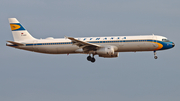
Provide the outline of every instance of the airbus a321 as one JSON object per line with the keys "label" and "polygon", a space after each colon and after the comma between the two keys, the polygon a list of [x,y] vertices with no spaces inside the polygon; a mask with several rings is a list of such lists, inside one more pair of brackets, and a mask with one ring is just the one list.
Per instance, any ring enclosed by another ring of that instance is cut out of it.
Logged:
{"label": "airbus a321", "polygon": [[94,55],[98,55],[99,57],[110,58],[118,57],[120,51],[121,52],[128,52],[149,51],[153,51],[154,53],[154,58],[157,59],[156,51],[169,49],[174,47],[175,45],[174,43],[170,41],[165,37],[157,35],[153,35],[133,36],[117,36],[97,37],[81,37],[75,38],[71,37],[59,38],[54,38],[50,37],[45,39],[37,39],[32,36],[31,35],[20,23],[16,18],[9,18],[9,21],[14,40],[15,41],[6,41],[8,42],[6,45],[11,47],[30,51],[48,54],[74,54],[78,53],[83,54],[87,54],[87,60],[92,62],[93,64],[95,61]]}

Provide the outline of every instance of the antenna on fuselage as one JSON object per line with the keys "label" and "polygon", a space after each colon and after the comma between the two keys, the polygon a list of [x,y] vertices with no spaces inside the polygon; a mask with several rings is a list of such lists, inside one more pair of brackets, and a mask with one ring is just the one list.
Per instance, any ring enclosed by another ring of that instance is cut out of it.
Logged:
{"label": "antenna on fuselage", "polygon": [[66,36],[63,37],[66,39],[68,39],[68,37]]}

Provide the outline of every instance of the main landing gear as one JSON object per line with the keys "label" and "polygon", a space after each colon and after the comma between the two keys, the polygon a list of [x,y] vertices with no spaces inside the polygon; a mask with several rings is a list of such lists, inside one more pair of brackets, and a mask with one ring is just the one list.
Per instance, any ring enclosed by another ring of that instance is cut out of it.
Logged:
{"label": "main landing gear", "polygon": [[156,55],[156,51],[154,51],[154,58],[157,59],[159,57]]}
{"label": "main landing gear", "polygon": [[92,58],[90,55],[87,57],[87,60],[92,62],[93,64],[95,61],[94,54]]}

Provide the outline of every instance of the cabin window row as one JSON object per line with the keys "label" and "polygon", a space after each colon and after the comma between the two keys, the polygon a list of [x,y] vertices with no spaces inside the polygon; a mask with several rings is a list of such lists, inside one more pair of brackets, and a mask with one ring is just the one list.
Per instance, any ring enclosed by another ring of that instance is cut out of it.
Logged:
{"label": "cabin window row", "polygon": [[[113,43],[118,42],[146,42],[148,40],[125,40],[121,41],[100,41],[88,42],[91,43],[112,43],[115,42]],[[66,44],[72,44],[72,42],[67,42],[63,43],[43,43],[33,44],[36,45],[53,45]]]}
{"label": "cabin window row", "polygon": [[36,44],[39,45],[52,45],[65,44],[72,44],[72,42],[68,42],[64,43],[48,43]]}

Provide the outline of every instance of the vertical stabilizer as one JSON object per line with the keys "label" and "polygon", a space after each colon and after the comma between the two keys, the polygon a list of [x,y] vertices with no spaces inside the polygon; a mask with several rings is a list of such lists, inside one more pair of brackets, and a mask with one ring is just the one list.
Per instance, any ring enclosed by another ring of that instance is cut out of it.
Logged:
{"label": "vertical stabilizer", "polygon": [[9,18],[9,21],[11,29],[13,35],[14,41],[20,41],[27,40],[31,40],[35,39],[35,38],[31,36],[29,32],[24,28],[16,18]]}

